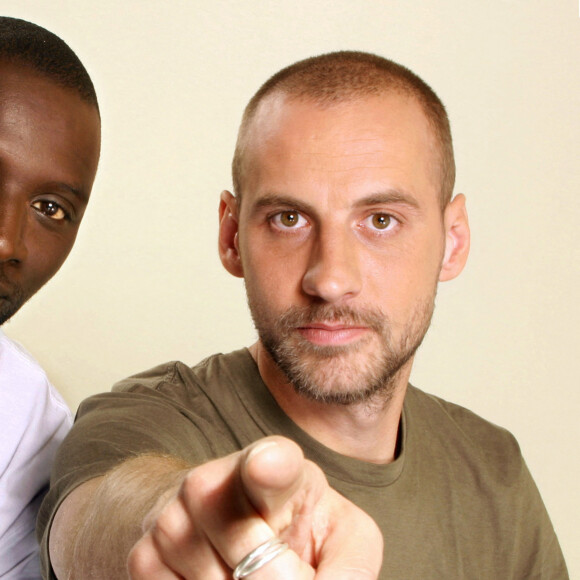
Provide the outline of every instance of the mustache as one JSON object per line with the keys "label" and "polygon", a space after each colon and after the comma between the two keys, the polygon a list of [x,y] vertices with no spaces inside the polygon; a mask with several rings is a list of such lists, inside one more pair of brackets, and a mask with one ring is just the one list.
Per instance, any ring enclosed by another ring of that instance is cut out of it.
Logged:
{"label": "mustache", "polygon": [[386,316],[380,309],[374,308],[361,308],[355,309],[348,306],[336,306],[328,304],[317,304],[304,307],[292,307],[282,315],[278,321],[278,327],[285,329],[289,329],[314,323],[336,323],[355,326],[365,326],[377,332],[381,332],[388,321]]}

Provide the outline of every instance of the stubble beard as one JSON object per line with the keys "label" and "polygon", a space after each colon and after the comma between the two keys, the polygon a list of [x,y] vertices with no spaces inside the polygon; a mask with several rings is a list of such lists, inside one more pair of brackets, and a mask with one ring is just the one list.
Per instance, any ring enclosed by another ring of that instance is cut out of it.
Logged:
{"label": "stubble beard", "polygon": [[[260,305],[250,304],[253,319],[261,341],[268,353],[298,394],[315,401],[331,405],[375,404],[386,405],[391,399],[397,387],[400,371],[413,356],[420,345],[429,327],[434,308],[435,291],[431,296],[419,303],[415,308],[405,327],[401,329],[398,340],[393,339],[392,325],[387,316],[379,309],[355,309],[345,306],[338,307],[327,304],[316,304],[301,308],[292,307],[276,320],[269,322]],[[307,324],[316,322],[335,323],[366,327],[370,330],[365,336],[352,344],[336,346],[320,346],[308,341],[297,329]]]}

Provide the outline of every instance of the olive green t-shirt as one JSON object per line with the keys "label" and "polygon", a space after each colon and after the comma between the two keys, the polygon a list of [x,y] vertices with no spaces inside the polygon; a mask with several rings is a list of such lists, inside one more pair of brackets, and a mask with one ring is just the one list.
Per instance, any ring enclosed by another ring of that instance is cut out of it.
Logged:
{"label": "olive green t-shirt", "polygon": [[214,355],[191,368],[180,362],[167,363],[118,383],[112,392],[89,398],[81,405],[73,429],[59,451],[53,473],[51,489],[42,506],[38,526],[39,537],[43,538],[43,561],[45,577],[52,578],[46,550],[49,525],[59,504],[76,486],[107,471],[129,457],[145,453],[173,454],[195,464],[234,452],[267,435],[280,434],[295,440],[307,456],[321,467],[334,488],[370,514],[381,528],[384,539],[384,558],[380,580],[476,579],[481,580],[538,579],[567,579],[566,566],[551,522],[513,436],[469,411],[409,386],[402,412],[398,458],[388,465],[377,465],[342,456],[314,440],[287,417],[267,389],[249,352],[245,349],[225,355]]}

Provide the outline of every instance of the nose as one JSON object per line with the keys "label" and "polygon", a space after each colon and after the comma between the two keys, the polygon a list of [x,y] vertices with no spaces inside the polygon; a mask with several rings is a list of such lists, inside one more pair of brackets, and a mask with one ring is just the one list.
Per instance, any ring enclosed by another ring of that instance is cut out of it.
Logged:
{"label": "nose", "polygon": [[[0,199],[0,263],[13,262],[19,262],[25,259],[27,252],[24,237],[26,222],[27,209],[20,204],[12,203],[10,201]],[[4,196],[0,192],[0,198]]]}
{"label": "nose", "polygon": [[362,281],[358,252],[355,238],[346,230],[332,230],[328,227],[327,230],[321,229],[312,249],[309,265],[302,281],[302,288],[305,293],[329,303],[338,303],[353,297],[361,291]]}

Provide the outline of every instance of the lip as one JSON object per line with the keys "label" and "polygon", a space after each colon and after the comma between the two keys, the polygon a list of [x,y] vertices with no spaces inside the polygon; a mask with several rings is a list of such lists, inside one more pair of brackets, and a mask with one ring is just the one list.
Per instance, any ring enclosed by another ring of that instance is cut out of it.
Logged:
{"label": "lip", "polygon": [[312,323],[307,325],[296,328],[301,335],[311,343],[322,346],[341,346],[350,344],[359,340],[369,332],[369,328],[362,326],[357,326],[341,324]]}

